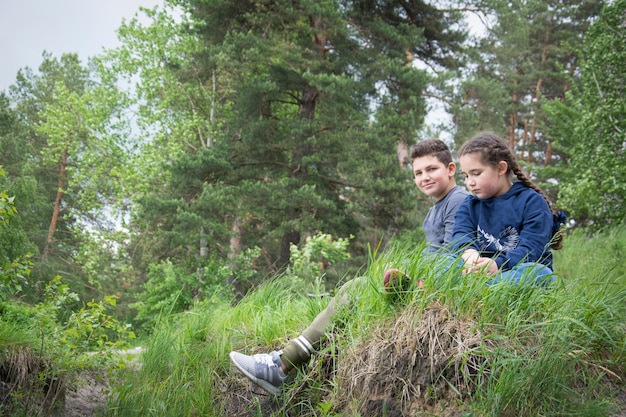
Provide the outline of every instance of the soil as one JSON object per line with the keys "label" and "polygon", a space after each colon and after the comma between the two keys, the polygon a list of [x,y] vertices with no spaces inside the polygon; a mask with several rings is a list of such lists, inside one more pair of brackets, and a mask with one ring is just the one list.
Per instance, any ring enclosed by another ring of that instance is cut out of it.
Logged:
{"label": "soil", "polygon": [[[79,377],[66,391],[62,415],[64,417],[95,417],[102,414],[106,409],[111,389],[108,378],[105,375],[88,372]],[[137,365],[138,356],[142,351],[141,346],[136,348],[117,352],[121,355],[125,355],[126,360]]]}
{"label": "soil", "polygon": [[66,393],[65,402],[62,415],[66,417],[95,417],[99,411],[103,411],[106,406],[110,389],[106,380],[101,376],[91,374],[87,374],[80,377],[73,389],[69,389]]}

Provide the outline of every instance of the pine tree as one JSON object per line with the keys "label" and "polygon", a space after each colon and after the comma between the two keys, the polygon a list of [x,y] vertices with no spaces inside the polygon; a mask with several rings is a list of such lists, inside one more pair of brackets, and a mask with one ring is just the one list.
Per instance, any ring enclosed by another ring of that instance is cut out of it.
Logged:
{"label": "pine tree", "polygon": [[125,166],[123,135],[117,130],[119,98],[115,86],[105,82],[95,83],[90,70],[82,66],[76,54],[65,54],[59,60],[44,52],[42,62],[37,73],[27,68],[19,72],[16,84],[10,87],[11,109],[7,111],[12,123],[0,138],[4,151],[0,163],[7,166],[7,175],[20,215],[17,223],[27,238],[34,263],[31,293],[26,296],[36,296],[35,292],[44,288],[38,282],[45,283],[59,273],[82,296],[86,288],[98,288],[107,282],[101,269],[85,267],[84,248],[92,244],[91,230],[102,237],[115,228],[109,217],[120,194],[122,173],[120,167]]}
{"label": "pine tree", "polygon": [[[177,139],[190,138],[167,163],[166,197],[152,196],[142,206],[141,218],[149,229],[167,230],[158,244],[168,255],[183,254],[182,240],[195,249],[203,239],[209,241],[209,249],[233,257],[235,251],[256,246],[262,247],[267,270],[277,270],[289,262],[289,246],[320,230],[339,237],[355,236],[353,252],[365,256],[368,244],[375,247],[401,228],[420,224],[415,217],[408,221],[405,213],[415,211],[415,191],[405,161],[397,160],[396,149],[415,142],[426,112],[422,94],[430,79],[427,73],[414,65],[416,60],[428,61],[433,65],[456,65],[453,52],[462,40],[463,34],[447,29],[457,16],[446,14],[422,2],[405,2],[394,6],[368,2],[218,1],[179,1],[192,19],[174,36],[198,39],[200,44],[188,49],[183,60],[179,55],[162,62],[167,86],[178,85],[194,108],[210,110],[196,116],[214,122],[183,133]],[[189,114],[189,107],[181,100],[169,101],[169,115]],[[212,137],[210,146],[198,146],[203,138]],[[134,36],[141,37],[147,32],[137,29]]]}
{"label": "pine tree", "polygon": [[490,22],[486,34],[478,40],[467,69],[468,74],[450,108],[454,116],[457,143],[461,143],[481,129],[493,130],[501,134],[518,153],[519,158],[537,173],[533,167],[542,167],[556,163],[563,158],[563,154],[555,154],[551,138],[545,134],[545,116],[542,104],[548,100],[562,100],[570,87],[568,74],[573,75],[579,68],[576,50],[589,26],[598,15],[602,2],[598,1],[581,2],[556,0],[548,2],[541,0],[511,2],[496,0],[487,0],[477,4]]}

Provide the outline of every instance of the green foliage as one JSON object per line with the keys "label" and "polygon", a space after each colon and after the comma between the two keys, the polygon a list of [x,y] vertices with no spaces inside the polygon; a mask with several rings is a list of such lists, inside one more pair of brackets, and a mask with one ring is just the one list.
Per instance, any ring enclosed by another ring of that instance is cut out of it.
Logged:
{"label": "green foliage", "polygon": [[[29,305],[15,301],[4,301],[0,309],[0,316],[5,326],[10,324],[33,336],[28,342],[31,347],[39,349],[45,348],[46,356],[62,369],[69,371],[94,363],[102,358],[91,353],[95,352],[109,355],[115,350],[126,346],[135,337],[129,326],[120,322],[108,312],[116,303],[115,296],[107,296],[101,301],[91,301],[78,310],[68,312],[68,306],[72,306],[79,300],[77,294],[72,292],[62,281],[59,275],[48,283],[45,289],[45,300],[34,305]],[[4,346],[16,343],[16,340],[7,340]]]}
{"label": "green foliage", "polygon": [[[6,251],[2,250],[0,253],[0,262],[6,260],[4,264],[0,263],[0,302],[4,300],[10,296],[14,295],[22,290],[22,284],[27,283],[27,279],[30,273],[32,264],[28,259],[27,255],[20,259],[7,259],[7,256],[11,253],[1,253]],[[9,197],[7,190],[0,192],[0,231],[6,228],[10,221],[17,213],[17,209],[14,205],[14,197]],[[0,167],[0,178],[4,177],[4,172]]]}
{"label": "green foliage", "polygon": [[[17,210],[14,203],[14,196],[9,196],[6,190],[0,192],[0,226],[9,224],[9,220],[17,213]],[[0,166],[0,178],[4,177],[5,172]]]}
{"label": "green foliage", "polygon": [[342,238],[334,239],[331,235],[320,232],[314,236],[307,237],[301,249],[292,243],[291,248],[291,264],[287,269],[285,274],[288,280],[298,280],[304,291],[313,294],[317,294],[325,292],[325,277],[327,269],[337,263],[347,259],[351,256],[347,250],[349,243],[349,239]]}
{"label": "green foliage", "polygon": [[[0,223],[8,224],[10,217],[14,216],[17,210],[14,205],[14,197],[10,197],[5,190],[0,193]],[[0,176],[4,175],[4,171],[0,170]]]}
{"label": "green foliage", "polygon": [[449,85],[453,98],[445,106],[453,116],[454,125],[443,129],[453,130],[455,143],[459,145],[481,130],[490,130],[502,135],[516,152],[520,161],[533,179],[550,193],[551,198],[556,199],[558,191],[553,182],[566,183],[571,180],[571,176],[549,168],[563,161],[569,153],[569,149],[554,150],[555,139],[551,134],[550,124],[545,113],[544,104],[551,100],[564,100],[572,82],[570,75],[579,72],[579,62],[576,52],[581,47],[585,35],[591,24],[597,17],[604,2],[597,0],[583,2],[552,0],[507,1],[493,0],[481,0],[476,3],[484,25],[479,25],[476,37],[466,51],[468,64],[459,73],[438,80]]}
{"label": "green foliage", "polygon": [[0,362],[3,370],[2,380],[6,387],[0,408],[11,402],[12,416],[19,410],[24,410],[24,415],[40,415],[48,407],[53,407],[58,394],[57,389],[63,389],[74,382],[78,375],[87,372],[100,372],[125,366],[113,360],[119,349],[126,348],[134,336],[129,326],[121,323],[110,314],[109,309],[115,306],[115,297],[105,297],[101,302],[92,301],[76,311],[68,312],[68,305],[73,305],[79,299],[57,275],[45,288],[45,300],[32,306],[18,301],[5,301],[0,304]]}
{"label": "green foliage", "polygon": [[114,350],[125,347],[135,337],[129,325],[122,324],[106,311],[116,305],[116,296],[105,296],[102,301],[88,301],[85,306],[71,313],[67,319],[67,306],[79,301],[78,295],[74,293],[62,282],[61,277],[57,276],[45,288],[45,301],[35,306],[36,313],[34,318],[43,341],[50,350],[60,354],[57,360],[70,370],[82,363],[91,363],[100,359],[97,355],[91,360],[89,353],[93,351],[110,355]]}
{"label": "green foliage", "polygon": [[[22,285],[22,298],[34,303],[41,300],[43,287],[49,279],[62,271],[66,283],[85,300],[93,297],[92,287],[80,264],[86,259],[84,245],[91,250],[97,246],[90,241],[90,233],[81,233],[83,229],[96,230],[94,236],[107,236],[117,224],[115,217],[122,203],[128,203],[128,195],[123,185],[126,175],[128,149],[126,139],[128,126],[120,116],[123,95],[118,91],[116,85],[108,82],[91,69],[83,66],[76,54],[65,54],[58,59],[45,52],[38,73],[25,69],[19,73],[16,85],[11,88],[11,103],[1,109],[7,123],[0,133],[1,164],[7,168],[6,186],[15,196],[15,206],[19,211],[19,220],[11,224],[10,237],[4,231],[0,236],[0,243],[7,243],[6,251],[14,252],[10,259],[21,259],[28,254],[45,255],[45,262],[32,264],[30,285]],[[107,276],[99,276],[102,287],[108,290],[116,287]],[[5,262],[4,253],[0,253],[0,259]],[[101,254],[97,252],[92,256],[96,258]]]}
{"label": "green foliage", "polygon": [[148,280],[143,287],[143,291],[137,295],[138,301],[130,306],[137,310],[137,319],[139,323],[144,322],[143,327],[152,328],[156,320],[162,315],[167,316],[173,313],[177,313],[187,310],[192,304],[193,298],[192,291],[196,290],[200,287],[196,281],[197,275],[193,274],[185,275],[184,271],[180,268],[175,267],[170,261],[165,261],[159,264],[152,265],[148,274]]}
{"label": "green foliage", "polygon": [[12,261],[0,267],[0,300],[6,299],[7,297],[15,295],[22,291],[23,284],[28,283],[28,279],[33,263],[26,258]]}
{"label": "green foliage", "polygon": [[[120,70],[118,75],[139,78],[136,90],[140,130],[151,139],[139,144],[141,150],[136,166],[145,188],[130,225],[139,251],[134,266],[142,274],[150,264],[186,257],[190,248],[206,241],[208,251],[231,259],[247,248],[259,247],[263,254],[257,265],[257,283],[268,273],[273,273],[289,265],[290,246],[322,229],[333,236],[353,236],[349,267],[359,268],[366,260],[368,245],[388,240],[401,227],[417,227],[418,221],[404,214],[414,205],[411,195],[415,188],[395,155],[396,146],[413,142],[426,112],[422,91],[428,87],[430,76],[412,62],[421,59],[440,67],[456,65],[455,52],[465,36],[454,27],[460,15],[421,4],[369,7],[368,2],[306,2],[296,5],[289,1],[250,3],[231,1],[204,2],[192,0],[166,2],[164,10],[150,12],[151,23],[144,27],[136,20],[122,27],[123,46],[109,54],[109,65]],[[168,10],[181,7],[179,23]]]}
{"label": "green foliage", "polygon": [[177,266],[168,260],[152,265],[148,274],[148,281],[144,284],[143,289],[137,296],[137,301],[130,306],[137,311],[136,319],[143,329],[151,330],[157,322],[164,318],[189,310],[196,302],[218,296],[224,299],[230,299],[234,296],[228,292],[226,284],[227,280],[235,280],[246,286],[251,277],[255,275],[253,264],[260,254],[258,247],[240,253],[237,258],[230,262],[213,257],[208,259],[193,273],[187,273],[185,267]]}
{"label": "green foliage", "polygon": [[[487,276],[460,280],[452,274],[442,273],[437,264],[420,255],[422,248],[410,243],[399,243],[387,252],[377,254],[355,290],[352,305],[338,312],[328,330],[329,344],[318,353],[320,360],[311,361],[312,368],[297,372],[273,407],[275,416],[353,415],[338,407],[351,402],[343,396],[341,384],[354,382],[335,379],[335,370],[350,352],[366,349],[373,333],[385,335],[380,327],[413,310],[418,311],[434,303],[443,304],[459,321],[467,320],[481,335],[480,343],[471,351],[485,360],[480,367],[467,363],[466,371],[473,375],[476,393],[457,400],[474,415],[556,416],[569,415],[609,415],[615,390],[624,386],[620,378],[626,370],[623,317],[626,313],[626,273],[621,253],[626,245],[626,230],[622,228],[614,233],[599,235],[589,240],[580,232],[569,235],[564,249],[555,254],[555,265],[558,275],[556,286],[550,289],[528,286],[486,285]],[[217,297],[195,305],[193,310],[162,321],[148,342],[149,347],[139,370],[128,374],[121,382],[107,416],[137,416],[149,414],[153,410],[175,417],[194,413],[219,416],[233,412],[241,395],[251,395],[249,402],[257,401],[259,415],[268,405],[264,399],[248,392],[249,386],[240,386],[244,380],[228,361],[228,352],[233,349],[252,353],[277,349],[299,334],[327,303],[329,299],[309,298],[298,293],[297,283],[277,277],[252,291],[234,307]],[[381,277],[389,266],[399,266],[409,273],[427,278],[424,287],[407,292],[405,299],[410,305],[390,304],[381,287]],[[335,364],[331,371],[324,371],[324,360]],[[421,359],[429,360],[429,352],[416,352]],[[244,415],[256,415],[252,406]],[[412,330],[407,335],[412,341],[415,336]],[[417,370],[408,363],[406,369]]]}
{"label": "green foliage", "polygon": [[[47,284],[43,292],[43,300],[31,306],[11,298],[23,292],[33,265],[27,253],[0,265],[0,345],[2,368],[10,370],[3,374],[3,381],[10,390],[2,401],[3,408],[10,394],[16,410],[22,408],[27,415],[38,406],[32,406],[30,398],[37,398],[42,394],[56,396],[57,392],[52,389],[45,391],[50,381],[63,381],[89,368],[100,367],[108,363],[115,350],[126,346],[134,336],[128,325],[123,325],[106,310],[116,305],[115,297],[107,296],[100,302],[91,301],[77,311],[72,311],[72,307],[79,302],[79,297],[64,284],[58,275]],[[17,235],[13,242],[19,242],[22,235],[20,228],[8,229],[9,218],[15,215],[14,199],[3,192],[0,196],[0,216],[2,220],[2,242]],[[7,259],[21,252],[2,249],[0,259]],[[14,236],[6,235],[7,229]]]}
{"label": "green foliage", "polygon": [[549,109],[554,126],[552,131],[557,149],[568,155],[568,162],[561,167],[565,175],[558,194],[562,203],[579,225],[597,229],[614,226],[621,223],[626,215],[626,170],[624,146],[626,142],[626,105],[624,99],[626,92],[626,35],[623,29],[623,16],[626,9],[626,1],[618,1],[605,4],[599,19],[593,24],[586,35],[584,44],[579,51],[581,59],[580,83],[575,85],[566,103],[552,102]]}

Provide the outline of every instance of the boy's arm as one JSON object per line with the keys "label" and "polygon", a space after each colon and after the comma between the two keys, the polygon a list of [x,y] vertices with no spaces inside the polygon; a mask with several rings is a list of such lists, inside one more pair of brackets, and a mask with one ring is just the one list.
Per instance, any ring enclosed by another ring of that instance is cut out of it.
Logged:
{"label": "boy's arm", "polygon": [[444,235],[444,239],[443,244],[448,245],[452,240],[454,229],[456,214],[459,208],[464,201],[468,194],[460,192],[456,192],[450,196],[450,199],[443,214]]}

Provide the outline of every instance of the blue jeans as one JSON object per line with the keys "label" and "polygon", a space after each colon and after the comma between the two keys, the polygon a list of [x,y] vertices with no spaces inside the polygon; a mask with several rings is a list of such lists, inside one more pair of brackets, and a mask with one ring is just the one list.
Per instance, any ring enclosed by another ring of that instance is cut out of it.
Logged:
{"label": "blue jeans", "polygon": [[514,266],[514,267],[509,270],[499,272],[494,277],[494,279],[489,281],[487,285],[491,285],[503,282],[511,284],[518,285],[522,283],[531,284],[539,286],[548,286],[554,282],[555,280],[552,269],[542,264],[533,262],[525,262]]}
{"label": "blue jeans", "polygon": [[[552,284],[555,280],[553,272],[550,268],[542,264],[534,262],[523,262],[508,270],[498,272],[497,274],[493,275],[493,279],[487,282],[488,285],[494,285],[500,283],[506,283],[515,285],[528,284],[547,287]],[[441,274],[448,272],[451,268],[460,274],[463,268],[464,262],[460,257],[447,254],[428,254],[428,262],[434,262],[436,270]]]}

